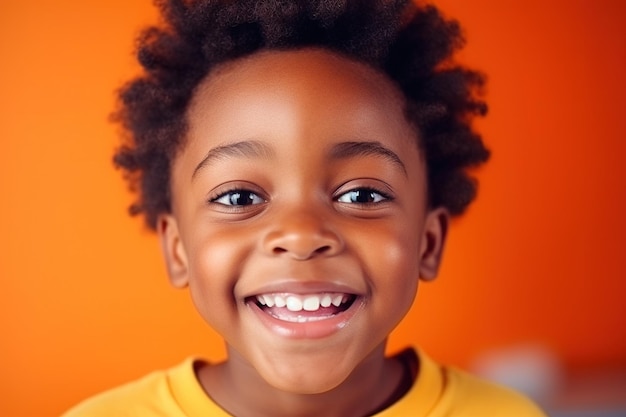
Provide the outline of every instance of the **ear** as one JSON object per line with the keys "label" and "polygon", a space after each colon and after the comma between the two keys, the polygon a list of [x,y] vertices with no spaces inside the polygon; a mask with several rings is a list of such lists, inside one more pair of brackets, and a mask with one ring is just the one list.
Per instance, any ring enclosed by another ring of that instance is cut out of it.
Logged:
{"label": "ear", "polygon": [[435,279],[437,275],[443,252],[450,216],[446,208],[441,207],[431,210],[426,217],[422,237],[420,252],[420,265],[419,269],[420,279],[427,281]]}
{"label": "ear", "polygon": [[157,232],[160,241],[161,247],[166,263],[168,273],[171,284],[177,288],[185,288],[188,284],[188,263],[186,253],[182,242],[180,236],[177,222],[173,215],[169,214],[165,215],[160,215],[157,220]]}

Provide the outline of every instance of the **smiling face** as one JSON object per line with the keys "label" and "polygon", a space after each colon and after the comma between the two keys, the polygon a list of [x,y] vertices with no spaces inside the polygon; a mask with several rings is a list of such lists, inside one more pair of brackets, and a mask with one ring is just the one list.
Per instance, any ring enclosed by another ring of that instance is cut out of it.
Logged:
{"label": "smiling face", "polygon": [[172,166],[172,214],[160,216],[158,227],[172,282],[179,287],[189,286],[193,302],[206,321],[224,337],[229,349],[229,363],[249,371],[276,389],[294,393],[321,393],[339,386],[368,361],[383,361],[384,341],[407,312],[415,296],[419,278],[432,279],[436,274],[445,233],[447,216],[444,210],[427,209],[425,168],[414,130],[404,118],[402,96],[385,77],[360,64],[319,49],[261,53],[229,64],[209,76],[198,89],[189,110],[187,140]]}

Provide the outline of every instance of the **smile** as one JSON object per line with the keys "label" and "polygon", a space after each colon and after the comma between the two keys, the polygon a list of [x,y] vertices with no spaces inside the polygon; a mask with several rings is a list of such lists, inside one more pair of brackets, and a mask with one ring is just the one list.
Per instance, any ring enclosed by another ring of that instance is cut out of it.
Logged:
{"label": "smile", "polygon": [[253,299],[258,307],[265,313],[276,319],[284,322],[301,323],[305,323],[331,319],[341,313],[349,309],[356,299],[356,295],[344,293],[323,293],[303,294],[281,293],[270,293],[253,296]]}

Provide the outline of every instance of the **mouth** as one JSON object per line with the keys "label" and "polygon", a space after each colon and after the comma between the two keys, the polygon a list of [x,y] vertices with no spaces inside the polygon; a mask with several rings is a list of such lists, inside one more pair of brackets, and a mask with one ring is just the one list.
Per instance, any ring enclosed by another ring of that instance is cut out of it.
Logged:
{"label": "mouth", "polygon": [[333,319],[350,309],[354,304],[357,297],[355,294],[343,293],[325,293],[298,294],[292,293],[273,293],[259,294],[248,298],[246,302],[254,305],[264,313],[281,322],[296,323],[305,323],[316,322]]}

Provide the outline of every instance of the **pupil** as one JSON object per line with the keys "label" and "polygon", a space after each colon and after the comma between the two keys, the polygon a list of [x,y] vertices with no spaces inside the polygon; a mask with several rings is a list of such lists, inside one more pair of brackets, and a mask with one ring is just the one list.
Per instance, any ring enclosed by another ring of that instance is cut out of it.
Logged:
{"label": "pupil", "polygon": [[247,205],[252,204],[252,198],[251,193],[247,192],[237,192],[239,193],[234,193],[231,197],[231,203],[234,205]]}
{"label": "pupil", "polygon": [[362,191],[355,191],[354,201],[360,203],[367,203],[373,201],[373,197],[372,192]]}

